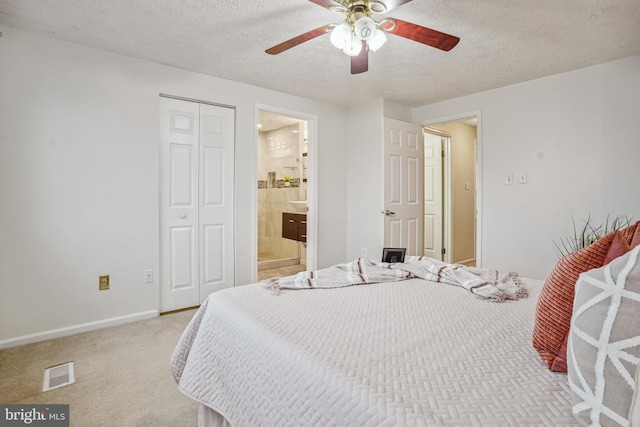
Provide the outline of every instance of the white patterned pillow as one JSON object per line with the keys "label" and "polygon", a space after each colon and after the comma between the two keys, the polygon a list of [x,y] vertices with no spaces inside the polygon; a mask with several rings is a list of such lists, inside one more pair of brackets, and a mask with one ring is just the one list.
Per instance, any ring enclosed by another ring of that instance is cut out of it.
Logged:
{"label": "white patterned pillow", "polygon": [[640,360],[640,246],[604,266],[581,274],[577,282],[568,348],[567,366],[570,386],[574,396],[573,412],[581,425],[628,426],[628,416],[635,387],[635,373]]}

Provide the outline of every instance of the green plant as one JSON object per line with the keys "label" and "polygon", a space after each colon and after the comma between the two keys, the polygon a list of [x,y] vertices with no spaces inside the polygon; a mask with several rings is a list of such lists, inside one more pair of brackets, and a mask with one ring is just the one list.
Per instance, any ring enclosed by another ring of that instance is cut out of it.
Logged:
{"label": "green plant", "polygon": [[573,217],[572,216],[573,235],[561,238],[559,243],[553,242],[561,258],[575,251],[588,246],[605,235],[612,231],[618,230],[627,227],[631,224],[632,219],[624,215],[620,215],[611,221],[608,215],[604,224],[593,226],[590,214],[581,228],[577,228]]}

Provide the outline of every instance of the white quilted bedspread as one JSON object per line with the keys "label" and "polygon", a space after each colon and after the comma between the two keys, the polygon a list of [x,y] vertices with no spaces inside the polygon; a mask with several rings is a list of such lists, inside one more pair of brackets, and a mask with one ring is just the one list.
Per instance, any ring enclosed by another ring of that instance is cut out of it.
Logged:
{"label": "white quilted bedspread", "polygon": [[527,282],[530,297],[498,304],[479,299],[463,289],[413,278],[406,281],[323,290],[285,290],[275,296],[258,284],[237,287],[212,294],[191,321],[172,357],[173,374],[182,392],[222,414],[234,427],[257,426],[417,426],[433,425],[470,426],[553,426],[574,425],[566,375],[548,371],[531,345],[534,311],[542,282]]}

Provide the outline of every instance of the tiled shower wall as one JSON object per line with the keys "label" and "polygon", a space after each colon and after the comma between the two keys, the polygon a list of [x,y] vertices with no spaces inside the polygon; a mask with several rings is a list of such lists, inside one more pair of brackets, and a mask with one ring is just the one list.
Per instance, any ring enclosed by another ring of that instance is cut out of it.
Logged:
{"label": "tiled shower wall", "polygon": [[288,200],[298,200],[297,194],[298,188],[274,188],[270,189],[258,189],[259,214],[258,218],[258,261],[268,261],[280,259],[298,258],[298,242],[288,239],[282,238],[282,211],[293,212],[293,209],[288,207]]}
{"label": "tiled shower wall", "polygon": [[[297,258],[299,251],[299,242],[282,238],[282,212],[295,212],[287,201],[300,200],[306,200],[306,183],[302,182],[303,174],[303,163],[301,153],[301,143],[303,139],[303,132],[299,125],[294,125],[268,132],[259,132],[258,185],[258,261]],[[291,187],[284,187],[283,178],[287,174],[292,180]],[[275,172],[275,183],[269,179],[269,172]]]}

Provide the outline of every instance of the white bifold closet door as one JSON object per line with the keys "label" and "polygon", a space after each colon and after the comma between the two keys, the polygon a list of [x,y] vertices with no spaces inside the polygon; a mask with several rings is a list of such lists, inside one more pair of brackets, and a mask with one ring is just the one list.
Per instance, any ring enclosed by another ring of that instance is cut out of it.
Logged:
{"label": "white bifold closet door", "polygon": [[234,166],[235,110],[231,108],[170,98],[160,97],[161,133],[160,245],[161,249],[160,300],[160,311],[163,312],[200,305],[210,293],[234,285]]}

